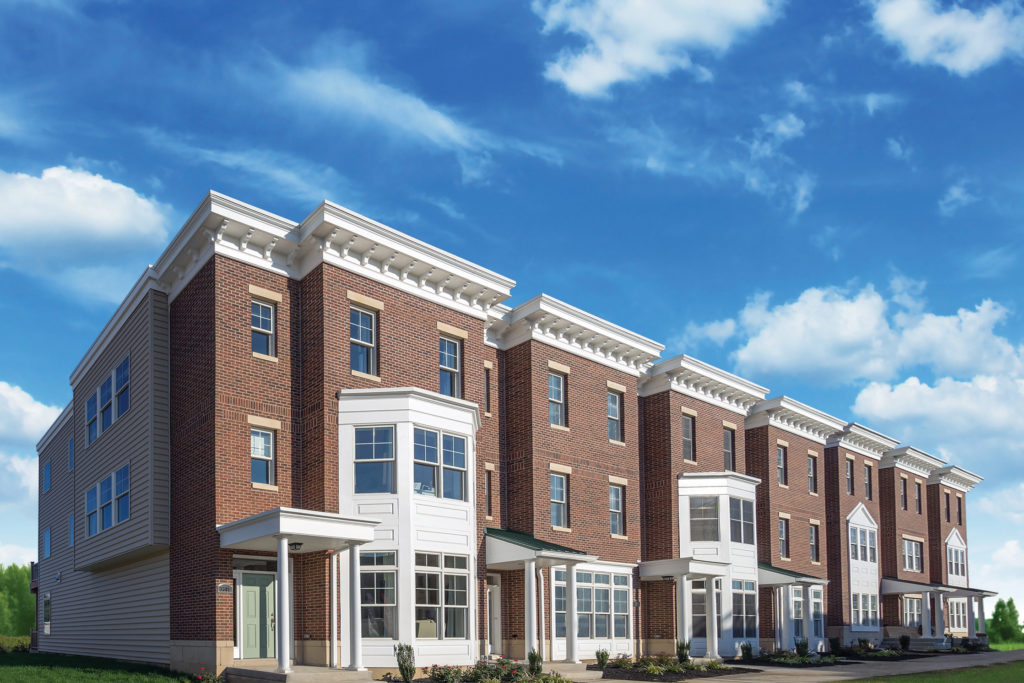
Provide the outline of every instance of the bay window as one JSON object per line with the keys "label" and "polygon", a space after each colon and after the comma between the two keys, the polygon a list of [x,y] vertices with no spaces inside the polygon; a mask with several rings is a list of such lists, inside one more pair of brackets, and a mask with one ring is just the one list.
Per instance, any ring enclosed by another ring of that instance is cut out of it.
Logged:
{"label": "bay window", "polygon": [[[362,636],[366,638],[377,638],[394,639],[398,637],[397,622],[396,551],[365,551],[360,554],[361,621]],[[357,552],[353,549],[348,552]]]}
{"label": "bay window", "polygon": [[387,427],[364,427],[355,429],[355,493],[394,493],[394,427]]}
{"label": "bay window", "polygon": [[690,523],[691,541],[719,541],[718,504],[718,496],[691,496],[689,500],[690,504]]}

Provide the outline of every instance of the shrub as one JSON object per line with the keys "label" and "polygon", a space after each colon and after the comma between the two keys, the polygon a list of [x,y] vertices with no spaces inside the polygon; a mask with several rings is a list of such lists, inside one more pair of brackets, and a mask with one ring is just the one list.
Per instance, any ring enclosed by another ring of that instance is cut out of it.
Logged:
{"label": "shrub", "polygon": [[597,664],[600,669],[604,670],[608,663],[609,659],[609,652],[604,649],[599,649],[596,653]]}
{"label": "shrub", "polygon": [[752,649],[752,644],[749,642],[744,642],[740,644],[741,652],[741,657],[743,662],[749,662],[753,660]]}
{"label": "shrub", "polygon": [[650,663],[643,667],[642,671],[646,674],[652,676],[660,676],[664,674],[666,670],[665,666],[661,666],[654,663]]}
{"label": "shrub", "polygon": [[809,643],[807,638],[803,638],[795,640],[795,649],[798,656],[803,657],[807,656],[809,651]]}
{"label": "shrub", "polygon": [[676,651],[678,663],[685,663],[689,661],[690,657],[689,653],[690,651],[691,643],[688,639],[687,641],[678,641]]}
{"label": "shrub", "polygon": [[447,666],[433,665],[427,672],[429,679],[434,683],[459,683],[463,678],[463,668],[456,666]]}
{"label": "shrub", "polygon": [[829,644],[829,648],[830,652],[834,653],[838,653],[842,650],[841,643],[841,639],[838,637],[828,637]]}
{"label": "shrub", "polygon": [[400,674],[404,683],[410,683],[414,680],[416,671],[414,649],[410,644],[400,643],[394,646],[394,652]]}
{"label": "shrub", "polygon": [[30,636],[6,636],[0,635],[0,654],[6,653],[19,652],[28,653],[30,645]]}
{"label": "shrub", "polygon": [[871,649],[872,645],[871,641],[867,638],[858,638],[858,647],[865,649]]}
{"label": "shrub", "polygon": [[542,672],[542,655],[535,650],[531,649],[528,654],[528,673],[534,677]]}
{"label": "shrub", "polygon": [[626,654],[621,654],[614,659],[609,661],[607,665],[608,667],[617,668],[622,668],[629,669],[632,665],[632,661]]}
{"label": "shrub", "polygon": [[899,635],[899,641],[901,650],[906,651],[910,650],[910,643],[911,639],[909,635],[905,634]]}
{"label": "shrub", "polygon": [[712,671],[716,670],[720,670],[725,668],[721,661],[717,660],[710,660],[705,666],[706,670]]}

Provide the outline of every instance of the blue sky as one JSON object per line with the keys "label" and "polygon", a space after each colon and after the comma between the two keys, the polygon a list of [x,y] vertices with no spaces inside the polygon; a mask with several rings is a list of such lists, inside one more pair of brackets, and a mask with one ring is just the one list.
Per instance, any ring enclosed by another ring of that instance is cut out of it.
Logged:
{"label": "blue sky", "polygon": [[1020,282],[1024,227],[1024,143],[1019,116],[1024,102],[1024,7],[1017,1],[880,0],[844,3],[755,0],[498,2],[188,3],[0,0],[0,283],[5,330],[0,347],[0,468],[12,483],[0,495],[7,523],[0,539],[0,561],[35,557],[35,441],[70,396],[68,375],[129,287],[210,188],[297,220],[325,197],[518,280],[511,304],[543,291],[664,343],[668,354],[686,352],[845,419],[853,419],[980,473],[987,480],[968,498],[971,583],[1024,597],[1024,354]]}

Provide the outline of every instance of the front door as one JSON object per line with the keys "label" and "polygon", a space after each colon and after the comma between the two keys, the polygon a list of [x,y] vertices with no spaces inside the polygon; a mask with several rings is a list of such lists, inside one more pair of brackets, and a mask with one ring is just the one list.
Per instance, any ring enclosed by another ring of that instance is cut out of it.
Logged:
{"label": "front door", "polygon": [[275,576],[267,574],[243,573],[241,593],[242,607],[242,659],[255,659],[274,658],[276,654],[275,594],[276,580]]}
{"label": "front door", "polygon": [[488,602],[488,633],[489,653],[493,655],[501,653],[501,604],[500,585],[489,585],[487,588]]}

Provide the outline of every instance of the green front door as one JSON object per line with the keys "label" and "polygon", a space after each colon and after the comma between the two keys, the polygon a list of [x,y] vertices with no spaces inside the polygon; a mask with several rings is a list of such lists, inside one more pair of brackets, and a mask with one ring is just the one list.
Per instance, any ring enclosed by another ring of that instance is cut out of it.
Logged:
{"label": "green front door", "polygon": [[275,593],[276,577],[272,575],[247,573],[242,573],[242,658],[248,659],[267,658],[274,658],[276,650],[275,611]]}

